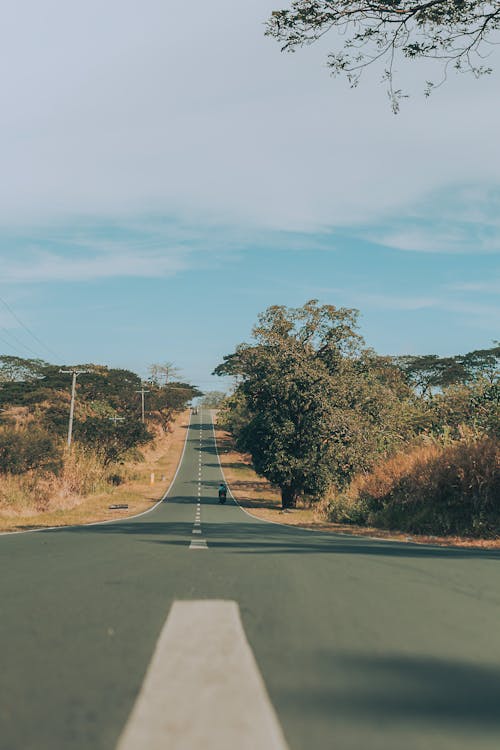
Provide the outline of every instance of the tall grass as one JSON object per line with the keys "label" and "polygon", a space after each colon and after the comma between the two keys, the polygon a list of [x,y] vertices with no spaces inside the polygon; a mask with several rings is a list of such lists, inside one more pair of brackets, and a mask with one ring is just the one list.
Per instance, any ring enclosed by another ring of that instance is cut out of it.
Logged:
{"label": "tall grass", "polygon": [[72,449],[63,452],[61,465],[57,474],[40,469],[36,469],[20,474],[0,474],[0,512],[9,515],[18,515],[22,516],[52,510],[74,508],[88,495],[109,489],[108,472],[100,455],[93,451],[74,444]]}
{"label": "tall grass", "polygon": [[356,477],[346,492],[331,497],[327,509],[330,519],[338,522],[364,524],[388,529],[427,534],[490,537],[500,534],[500,442],[492,437],[469,435],[445,445],[436,443],[418,446],[406,452],[401,452],[377,465],[370,473]]}

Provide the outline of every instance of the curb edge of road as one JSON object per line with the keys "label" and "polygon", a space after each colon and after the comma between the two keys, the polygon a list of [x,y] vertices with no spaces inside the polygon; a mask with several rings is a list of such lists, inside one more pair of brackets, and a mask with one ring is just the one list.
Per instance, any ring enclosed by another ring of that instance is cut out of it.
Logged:
{"label": "curb edge of road", "polygon": [[187,426],[183,449],[181,454],[175,471],[171,481],[165,492],[162,496],[154,505],[142,512],[129,516],[101,521],[79,524],[64,525],[14,531],[0,532],[0,536],[15,535],[51,531],[66,530],[74,528],[79,528],[116,523],[131,519],[137,518],[149,513],[156,509],[160,504],[166,500],[173,486],[181,467],[186,449],[192,418],[192,414],[190,411],[189,421]]}

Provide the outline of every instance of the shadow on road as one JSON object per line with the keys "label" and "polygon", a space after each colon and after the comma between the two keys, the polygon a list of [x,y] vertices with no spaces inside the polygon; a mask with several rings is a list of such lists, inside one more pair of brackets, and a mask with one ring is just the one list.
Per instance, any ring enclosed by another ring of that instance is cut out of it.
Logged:
{"label": "shadow on road", "polygon": [[[249,518],[242,521],[223,521],[219,523],[209,522],[203,517],[203,507],[210,508],[217,505],[217,498],[202,505],[202,519],[203,535],[212,549],[243,554],[289,555],[306,554],[349,555],[372,556],[390,558],[407,558],[480,559],[500,560],[500,550],[470,550],[416,545],[409,543],[390,542],[318,532],[259,522],[253,522]],[[99,526],[66,528],[68,534],[131,535],[156,538],[148,540],[158,544],[178,546],[186,545],[187,539],[191,537],[192,521],[182,522],[137,518]],[[190,504],[194,505],[192,497],[177,496],[168,500],[168,503]],[[229,503],[226,507],[228,514],[234,513],[235,507]]]}
{"label": "shadow on road", "polygon": [[[498,696],[500,692],[500,670],[493,667],[468,663],[464,661],[433,658],[422,655],[392,654],[358,654],[322,652],[316,654],[313,661],[319,687],[300,694],[288,689],[281,698],[299,710],[319,715],[327,712],[341,721],[354,719],[358,722],[375,723],[383,726],[411,722],[417,725],[422,722],[444,728],[469,729],[478,731],[500,729],[500,713],[498,709]],[[332,681],[329,677],[332,673],[338,675],[340,670],[343,679]],[[303,667],[311,670],[311,654],[308,654],[308,664]]]}

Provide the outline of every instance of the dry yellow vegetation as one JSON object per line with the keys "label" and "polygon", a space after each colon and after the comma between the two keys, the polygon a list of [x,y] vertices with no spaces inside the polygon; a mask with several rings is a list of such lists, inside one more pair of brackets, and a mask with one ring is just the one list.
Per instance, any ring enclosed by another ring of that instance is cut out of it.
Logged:
{"label": "dry yellow vegetation", "polygon": [[216,427],[216,435],[221,464],[226,480],[236,500],[248,513],[262,519],[291,526],[298,526],[306,529],[382,539],[416,543],[486,549],[500,549],[500,540],[463,538],[455,536],[447,537],[401,533],[383,530],[373,527],[331,522],[327,517],[329,500],[319,503],[315,508],[300,506],[294,509],[282,510],[280,492],[265,479],[257,475],[252,467],[250,456],[239,452],[234,448],[234,442],[228,433]]}
{"label": "dry yellow vegetation", "polygon": [[[173,477],[182,453],[189,421],[189,409],[176,417],[168,433],[158,435],[153,443],[142,450],[143,461],[129,461],[119,468],[124,481],[116,487],[107,483],[103,467],[91,453],[79,449],[75,446],[65,460],[62,472],[58,477],[40,476],[33,473],[17,476],[5,476],[0,478],[0,531],[18,531],[37,528],[85,524],[135,515],[152,507],[165,493]],[[128,509],[110,510],[109,505],[126,504]],[[155,474],[155,483],[151,484],[151,473]]]}

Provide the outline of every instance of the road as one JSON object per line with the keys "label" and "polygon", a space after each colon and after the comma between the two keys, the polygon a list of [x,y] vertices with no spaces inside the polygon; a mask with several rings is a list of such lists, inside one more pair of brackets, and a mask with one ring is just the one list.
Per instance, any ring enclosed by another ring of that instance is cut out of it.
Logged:
{"label": "road", "polygon": [[[500,744],[500,556],[495,553],[418,546],[300,530],[261,522],[231,503],[219,507],[215,495],[221,475],[208,413],[193,417],[182,464],[167,499],[148,514],[114,523],[0,537],[0,645],[0,750],[113,750],[133,708],[158,639],[174,601],[224,600],[237,603],[246,635],[290,750],[385,750],[498,748]],[[200,534],[193,534],[200,482]],[[250,700],[246,709],[251,718],[255,707]],[[201,655],[205,640],[195,641]]]}

